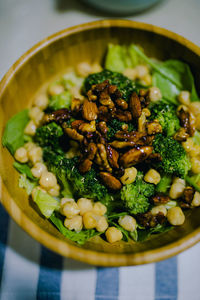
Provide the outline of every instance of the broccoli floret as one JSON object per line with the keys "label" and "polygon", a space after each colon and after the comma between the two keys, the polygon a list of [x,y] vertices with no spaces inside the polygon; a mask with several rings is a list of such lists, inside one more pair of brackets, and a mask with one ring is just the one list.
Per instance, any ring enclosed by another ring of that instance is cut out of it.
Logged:
{"label": "broccoli floret", "polygon": [[180,177],[184,178],[187,174],[191,167],[190,161],[184,149],[181,144],[180,145],[177,141],[170,137],[166,137],[160,134],[158,134],[153,142],[154,151],[160,154],[162,158],[161,162],[155,164],[155,168],[157,168],[167,174],[173,174]]}
{"label": "broccoli floret", "polygon": [[122,122],[116,119],[110,119],[112,120],[108,121],[107,125],[108,129],[107,136],[108,140],[112,139],[117,131],[118,131],[122,130],[122,126],[126,124],[127,126],[128,124],[128,130],[129,132],[135,130],[136,128],[134,124],[132,123],[128,123]]}
{"label": "broccoli floret", "polygon": [[54,122],[53,122],[36,129],[36,133],[34,138],[35,142],[39,144],[41,147],[45,147],[49,146],[56,151],[61,152],[62,152],[60,144],[61,138],[63,135],[63,131],[61,127]]}
{"label": "broccoli floret", "polygon": [[43,157],[47,164],[49,169],[56,175],[58,179],[61,183],[63,188],[62,194],[66,193],[65,190],[68,192],[69,186],[68,181],[72,187],[72,192],[74,196],[79,197],[84,197],[93,199],[98,200],[102,202],[107,205],[112,198],[108,191],[106,187],[99,182],[96,171],[92,169],[84,175],[80,174],[80,173],[77,167],[78,161],[78,156],[71,159],[67,159],[62,155],[58,155],[56,154],[48,148],[43,149]]}
{"label": "broccoli floret", "polygon": [[49,100],[49,104],[48,109],[53,111],[65,108],[67,108],[69,109],[71,105],[72,96],[70,92],[69,91],[65,91],[60,94],[51,96]]}
{"label": "broccoli floret", "polygon": [[149,199],[154,193],[155,187],[153,184],[147,183],[143,180],[143,173],[139,171],[136,178],[135,182],[131,184],[124,185],[121,190],[121,197],[122,201],[124,201],[125,206],[129,211],[131,214],[135,214],[144,213],[148,210],[150,204]]}
{"label": "broccoli floret", "polygon": [[122,98],[123,98],[128,101],[129,98],[133,91],[136,91],[136,87],[133,81],[131,80],[127,77],[122,74],[117,72],[113,72],[108,70],[104,70],[98,73],[91,74],[85,79],[83,87],[85,93],[89,90],[90,90],[92,85],[101,83],[106,80],[109,80],[109,83],[113,85],[116,85],[122,94]]}
{"label": "broccoli floret", "polygon": [[156,191],[160,193],[167,193],[167,192],[171,185],[172,180],[172,176],[167,174],[163,174],[161,177],[161,179],[159,183],[158,183],[156,187]]}
{"label": "broccoli floret", "polygon": [[171,104],[167,104],[160,101],[158,103],[154,103],[150,108],[151,109],[151,113],[150,120],[154,120],[157,119],[161,125],[162,126],[163,134],[165,134],[167,136],[173,136],[175,133],[180,127],[180,123],[178,118],[176,114],[176,108],[175,106]]}

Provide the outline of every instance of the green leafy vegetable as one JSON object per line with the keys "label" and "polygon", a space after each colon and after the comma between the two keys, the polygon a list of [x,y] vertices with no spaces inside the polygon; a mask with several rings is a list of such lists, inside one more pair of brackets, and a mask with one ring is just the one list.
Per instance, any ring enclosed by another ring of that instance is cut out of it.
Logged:
{"label": "green leafy vegetable", "polygon": [[194,136],[193,135],[193,140],[196,145],[200,145],[200,132],[196,130]]}
{"label": "green leafy vegetable", "polygon": [[124,185],[121,190],[121,198],[124,203],[125,207],[128,209],[131,214],[145,213],[148,209],[150,204],[149,199],[154,193],[155,188],[153,184],[147,183],[143,180],[143,173],[138,171],[137,176],[135,182],[131,184]]}
{"label": "green leafy vegetable", "polygon": [[58,213],[53,213],[50,217],[51,222],[55,225],[62,234],[67,238],[73,241],[78,243],[78,244],[82,245],[89,239],[97,235],[98,235],[102,234],[93,229],[88,230],[84,230],[84,229],[79,232],[72,231],[66,228],[63,223],[63,217]]}
{"label": "green leafy vegetable", "polygon": [[142,230],[138,229],[138,238],[137,240],[142,242],[143,241],[144,241],[149,238],[152,234],[163,233],[168,231],[172,229],[173,227],[167,223],[163,223],[165,224],[158,224],[156,227],[148,229]]}
{"label": "green leafy vegetable", "polygon": [[35,181],[31,181],[31,180],[27,178],[26,174],[21,174],[19,178],[19,187],[25,189],[28,195],[30,195],[31,194],[33,189],[36,187],[37,183]]}
{"label": "green leafy vegetable", "polygon": [[165,206],[167,210],[173,207],[176,207],[177,206],[177,202],[173,200],[172,200],[168,202],[163,206]]}
{"label": "green leafy vegetable", "polygon": [[2,141],[3,146],[7,148],[10,152],[13,155],[18,148],[24,145],[24,130],[29,120],[29,111],[30,110],[26,109],[19,112],[19,113],[15,115],[7,122],[3,136]]}
{"label": "green leafy vegetable", "polygon": [[33,196],[33,200],[38,206],[42,214],[47,218],[49,218],[55,210],[59,210],[60,206],[60,204],[57,199],[54,198],[47,193],[42,191],[43,190],[37,189],[34,192]]}
{"label": "green leafy vegetable", "polygon": [[193,176],[189,177],[191,176],[186,176],[185,179],[187,183],[191,186],[193,186],[196,190],[196,191],[200,192],[200,186],[196,183],[198,182],[200,178],[199,177],[200,174]]}
{"label": "green leafy vegetable", "polygon": [[65,108],[67,108],[69,109],[71,105],[72,96],[70,92],[69,91],[65,91],[62,93],[57,95],[51,96],[49,100],[49,104],[48,108],[53,111]]}
{"label": "green leafy vegetable", "polygon": [[15,161],[13,164],[14,168],[20,173],[25,174],[29,179],[33,180],[37,180],[37,178],[36,178],[32,175],[31,170],[28,164],[22,164],[18,162]]}
{"label": "green leafy vegetable", "polygon": [[191,95],[191,100],[194,101],[198,100],[198,96],[195,87],[194,79],[189,67],[187,64],[178,60],[168,60],[162,63],[157,63],[152,60],[145,55],[140,49],[140,48],[135,45],[133,47],[138,55],[147,63],[152,67],[153,71],[153,85],[158,87],[161,91],[163,98],[174,104],[178,105],[177,96],[182,90],[186,90],[190,91]]}

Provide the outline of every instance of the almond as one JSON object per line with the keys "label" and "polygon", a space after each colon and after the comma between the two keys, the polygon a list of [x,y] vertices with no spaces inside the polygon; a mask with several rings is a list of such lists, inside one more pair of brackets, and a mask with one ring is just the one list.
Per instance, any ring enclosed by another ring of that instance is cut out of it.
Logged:
{"label": "almond", "polygon": [[96,103],[89,101],[86,99],[85,99],[83,104],[82,117],[86,120],[91,121],[97,119],[98,109]]}

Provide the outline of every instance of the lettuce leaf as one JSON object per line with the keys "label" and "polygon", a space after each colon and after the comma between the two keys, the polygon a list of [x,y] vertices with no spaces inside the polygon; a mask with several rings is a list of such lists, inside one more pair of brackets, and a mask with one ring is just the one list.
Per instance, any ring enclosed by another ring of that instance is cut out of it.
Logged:
{"label": "lettuce leaf", "polygon": [[33,189],[36,187],[37,183],[35,181],[31,181],[30,178],[29,180],[25,174],[21,174],[19,178],[19,187],[25,189],[28,195],[30,195],[31,194]]}
{"label": "lettuce leaf", "polygon": [[13,156],[15,152],[19,147],[20,147],[24,145],[24,130],[26,126],[29,121],[29,111],[30,110],[26,109],[19,112],[19,113],[15,115],[7,122],[2,139],[2,143],[4,147],[8,147],[7,148]]}
{"label": "lettuce leaf", "polygon": [[20,173],[25,174],[28,178],[32,180],[37,181],[37,178],[36,178],[32,175],[31,170],[28,164],[22,164],[18,162],[15,161],[13,164],[14,168]]}
{"label": "lettuce leaf", "polygon": [[98,232],[94,229],[86,230],[84,229],[79,232],[72,231],[66,228],[63,223],[64,222],[64,218],[60,214],[55,212],[56,213],[52,213],[52,214],[50,217],[51,222],[55,225],[60,232],[67,238],[73,241],[78,243],[78,244],[82,245],[89,239],[97,235],[98,235],[102,234]]}
{"label": "lettuce leaf", "polygon": [[33,196],[33,200],[38,206],[42,214],[47,218],[49,218],[55,210],[59,210],[60,206],[60,205],[59,201],[51,196],[47,193],[40,190],[41,189],[36,189],[34,192]]}

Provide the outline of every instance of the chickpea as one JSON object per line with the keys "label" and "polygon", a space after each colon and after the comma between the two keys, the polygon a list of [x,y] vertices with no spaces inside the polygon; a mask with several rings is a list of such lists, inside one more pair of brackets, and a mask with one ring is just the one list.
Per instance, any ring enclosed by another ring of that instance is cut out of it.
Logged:
{"label": "chickpea", "polygon": [[28,135],[33,136],[35,135],[36,129],[37,128],[35,122],[34,124],[33,120],[30,120],[25,128],[24,133]]}
{"label": "chickpea", "polygon": [[191,160],[192,168],[191,169],[194,174],[196,174],[200,173],[200,160],[195,157],[192,157]]}
{"label": "chickpea", "polygon": [[175,226],[181,225],[183,224],[185,220],[185,216],[181,208],[179,207],[173,207],[169,209],[167,213],[167,218],[170,224],[174,225]]}
{"label": "chickpea", "polygon": [[42,160],[42,148],[37,146],[35,147],[34,147],[29,151],[28,152],[28,156],[30,160],[33,163],[31,164],[36,164],[37,162],[41,162]]}
{"label": "chickpea", "polygon": [[35,144],[31,142],[28,142],[24,144],[24,146],[28,152],[37,146],[35,145],[37,144]]}
{"label": "chickpea", "polygon": [[193,148],[194,144],[194,142],[192,138],[188,138],[185,142],[182,142],[182,145],[186,152],[190,152]]}
{"label": "chickpea", "polygon": [[100,202],[96,202],[95,204],[94,202],[93,211],[94,213],[98,215],[103,216],[107,211],[107,207]]}
{"label": "chickpea", "polygon": [[198,145],[194,145],[191,150],[189,154],[191,158],[192,157],[196,157],[200,155],[200,146]]}
{"label": "chickpea", "polygon": [[52,188],[57,184],[57,180],[55,175],[53,173],[46,171],[47,172],[43,172],[40,178],[40,181],[39,182],[42,187],[48,189]]}
{"label": "chickpea", "polygon": [[193,198],[191,205],[194,207],[196,207],[200,206],[200,193],[196,191]]}
{"label": "chickpea", "polygon": [[35,124],[38,125],[40,124],[44,115],[44,112],[42,111],[41,110],[39,107],[35,106],[36,107],[32,107],[29,111],[29,115],[30,119],[32,119]]}
{"label": "chickpea", "polygon": [[128,68],[123,71],[123,75],[124,75],[129,78],[129,79],[134,80],[137,78],[137,73],[136,69],[132,68]]}
{"label": "chickpea", "polygon": [[198,101],[194,101],[196,102],[191,102],[189,106],[190,111],[194,114],[194,116],[198,117],[200,114],[200,102]]}
{"label": "chickpea", "polygon": [[91,72],[92,74],[92,66],[87,62],[83,62],[79,63],[76,67],[76,71],[77,75],[82,76],[80,77],[85,77],[89,75]]}
{"label": "chickpea", "polygon": [[103,232],[108,228],[108,224],[107,220],[105,216],[101,216],[99,220],[97,221],[96,230],[99,232]]}
{"label": "chickpea", "polygon": [[57,83],[50,85],[50,87],[48,89],[48,94],[51,96],[58,95],[64,92],[64,88],[61,84]]}
{"label": "chickpea", "polygon": [[135,67],[135,70],[137,75],[136,75],[138,79],[142,79],[147,75],[149,74],[149,70],[147,66],[145,65],[139,65]]}
{"label": "chickpea", "polygon": [[96,63],[94,63],[93,65],[92,63],[92,68],[91,72],[94,73],[101,72],[102,70],[102,68],[100,64]]}
{"label": "chickpea", "polygon": [[64,197],[66,198],[62,198],[60,202],[60,206],[62,207],[68,202],[75,202],[73,198],[68,198]]}
{"label": "chickpea", "polygon": [[190,105],[190,92],[188,91],[181,91],[179,95],[178,96],[178,101],[182,104],[188,106]]}
{"label": "chickpea", "polygon": [[93,207],[93,204],[91,200],[86,198],[80,198],[79,200],[78,198],[77,204],[80,210],[80,214],[81,216],[85,214],[86,212],[91,211],[92,211]]}
{"label": "chickpea", "polygon": [[42,110],[46,109],[48,105],[48,97],[46,95],[42,94],[40,95],[35,99],[34,104],[34,105],[38,107]]}
{"label": "chickpea", "polygon": [[80,232],[82,230],[83,224],[82,220],[82,216],[77,215],[75,216],[70,219],[68,219],[66,218],[64,222],[64,226],[70,230],[75,230],[76,232]]}
{"label": "chickpea", "polygon": [[160,213],[160,212],[163,213],[164,216],[168,215],[167,214],[167,210],[165,206],[163,205],[157,205],[159,206],[155,206],[151,209],[151,213],[154,215],[156,215]]}
{"label": "chickpea", "polygon": [[129,215],[124,215],[126,216],[121,216],[118,221],[119,225],[123,227],[125,230],[130,231],[134,231],[136,228],[136,223],[137,225],[135,218],[133,218],[133,217]]}
{"label": "chickpea", "polygon": [[176,199],[180,197],[183,193],[185,188],[185,180],[179,178],[175,178],[175,180],[174,180],[172,185],[171,186],[169,193],[170,198],[172,199]]}
{"label": "chickpea", "polygon": [[150,86],[152,83],[152,76],[150,74],[146,74],[140,81],[142,85],[143,84],[145,86]]}
{"label": "chickpea", "polygon": [[155,102],[159,100],[161,100],[162,96],[160,89],[156,87],[150,87],[149,90],[149,97],[150,101]]}
{"label": "chickpea", "polygon": [[85,228],[87,229],[91,229],[96,227],[97,225],[97,221],[101,218],[93,213],[94,212],[89,211],[87,212],[85,212],[83,216],[83,223]]}
{"label": "chickpea", "polygon": [[123,185],[124,184],[130,184],[134,182],[136,178],[137,174],[137,169],[134,167],[130,167],[132,168],[126,168],[124,174],[120,179]]}
{"label": "chickpea", "polygon": [[155,184],[155,185],[159,183],[161,179],[161,178],[160,174],[154,169],[151,169],[145,174],[144,179],[146,182]]}
{"label": "chickpea", "polygon": [[55,197],[59,196],[60,192],[60,187],[57,183],[55,186],[49,189],[48,188],[48,192],[51,196]]}
{"label": "chickpea", "polygon": [[79,214],[80,210],[76,202],[71,201],[66,203],[65,203],[62,208],[62,214],[66,216],[66,217],[70,219]]}
{"label": "chickpea", "polygon": [[123,238],[122,232],[118,229],[115,227],[109,227],[105,233],[107,241],[110,243],[113,243],[119,241]]}
{"label": "chickpea", "polygon": [[47,167],[42,163],[41,162],[37,162],[33,167],[31,170],[32,175],[37,178],[40,178],[43,172],[47,171]]}
{"label": "chickpea", "polygon": [[23,163],[24,163],[28,162],[28,158],[27,151],[25,148],[26,147],[21,147],[17,149],[14,155],[15,159],[20,162]]}

